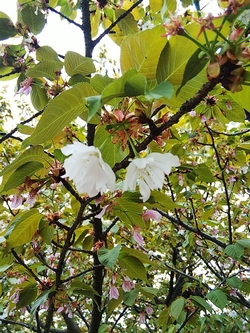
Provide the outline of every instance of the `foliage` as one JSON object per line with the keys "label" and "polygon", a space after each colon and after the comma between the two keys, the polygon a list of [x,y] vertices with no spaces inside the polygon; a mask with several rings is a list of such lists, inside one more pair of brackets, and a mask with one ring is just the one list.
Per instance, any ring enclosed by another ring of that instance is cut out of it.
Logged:
{"label": "foliage", "polygon": [[[128,1],[18,0],[18,21],[14,22],[4,13],[0,13],[0,38],[3,42],[0,55],[0,80],[15,80],[18,93],[30,95],[31,109],[23,115],[17,127],[9,131],[4,130],[12,111],[3,96],[0,100],[1,167],[0,302],[0,332],[76,333],[133,332],[250,332],[249,218],[250,146],[249,142],[250,80],[250,45],[249,0],[220,1],[220,15],[214,16],[199,9],[199,2],[182,1],[185,12],[176,11],[177,1],[150,0],[148,6],[142,1]],[[62,57],[51,46],[39,45],[37,35],[46,27],[46,18],[52,11],[84,32],[85,55],[70,50]],[[92,52],[107,34],[120,48],[120,75],[111,76],[106,68],[105,74],[97,69]],[[73,142],[82,142],[82,148],[67,155]],[[92,198],[87,194],[102,191]],[[80,14],[83,23],[75,23]],[[13,37],[18,38],[19,44],[12,41]]]}

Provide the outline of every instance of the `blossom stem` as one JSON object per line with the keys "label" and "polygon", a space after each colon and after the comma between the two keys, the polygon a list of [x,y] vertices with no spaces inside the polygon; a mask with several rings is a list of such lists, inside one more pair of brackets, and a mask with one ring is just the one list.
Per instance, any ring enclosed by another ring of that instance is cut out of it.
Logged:
{"label": "blossom stem", "polygon": [[129,142],[132,150],[135,156],[136,157],[140,158],[140,156],[135,147],[133,142],[127,132],[125,128],[126,127],[123,127]]}

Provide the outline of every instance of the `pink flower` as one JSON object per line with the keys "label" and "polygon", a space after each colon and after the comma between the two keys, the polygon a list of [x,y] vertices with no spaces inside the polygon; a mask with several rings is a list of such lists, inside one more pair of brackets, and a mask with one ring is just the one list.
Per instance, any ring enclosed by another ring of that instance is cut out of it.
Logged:
{"label": "pink flower", "polygon": [[17,195],[15,194],[12,199],[11,202],[11,208],[14,209],[18,208],[22,203],[22,197],[19,195]]}
{"label": "pink flower", "polygon": [[195,117],[196,116],[196,112],[193,110],[192,109],[189,113],[189,114],[191,117]]}
{"label": "pink flower", "polygon": [[144,240],[142,236],[138,231],[141,229],[137,227],[134,227],[133,237],[136,243],[140,246],[142,246],[144,242]]}
{"label": "pink flower", "polygon": [[151,306],[148,305],[146,308],[146,313],[150,316],[153,314],[153,310]]}
{"label": "pink flower", "polygon": [[142,219],[143,217],[144,221],[149,221],[150,219],[154,220],[158,222],[161,221],[162,215],[158,212],[154,210],[146,210],[142,215]]}
{"label": "pink flower", "polygon": [[31,85],[33,81],[33,79],[28,77],[24,81],[20,83],[20,88],[18,92],[18,93],[27,95],[30,94],[31,90],[32,90],[32,86]]}
{"label": "pink flower", "polygon": [[117,288],[113,285],[111,285],[109,293],[109,297],[110,301],[112,299],[118,299],[119,297],[119,292]]}
{"label": "pink flower", "polygon": [[139,320],[140,324],[144,324],[145,322],[145,312],[143,311],[141,311],[139,316]]}
{"label": "pink flower", "polygon": [[124,280],[122,284],[122,289],[126,292],[132,291],[130,290],[133,289],[135,286],[132,280],[131,281],[129,277],[124,277]]}
{"label": "pink flower", "polygon": [[178,174],[178,179],[180,187],[181,185],[182,187],[184,183],[184,179],[182,174]]}

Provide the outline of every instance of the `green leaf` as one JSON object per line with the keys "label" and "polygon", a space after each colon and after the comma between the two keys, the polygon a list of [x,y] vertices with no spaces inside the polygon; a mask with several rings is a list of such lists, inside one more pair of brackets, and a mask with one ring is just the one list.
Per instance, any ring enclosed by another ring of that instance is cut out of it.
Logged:
{"label": "green leaf", "polygon": [[85,283],[77,279],[76,279],[72,282],[71,287],[72,290],[77,292],[77,293],[85,295],[89,297],[93,297],[95,295],[99,295],[99,294],[92,286]]}
{"label": "green leaf", "polygon": [[[138,26],[137,22],[134,18],[134,17],[131,13],[127,13],[127,14],[123,19],[119,21],[118,25],[120,29],[123,33],[125,35],[133,34],[137,32],[138,32]],[[126,11],[122,9],[117,9],[115,12],[116,18],[117,18],[123,14],[127,12]]]}
{"label": "green leaf", "polygon": [[39,10],[35,12],[34,7],[28,5],[24,7],[23,8],[20,12],[22,20],[29,28],[31,32],[35,35],[39,34],[43,29],[45,25],[45,18],[41,11]]}
{"label": "green leaf", "polygon": [[164,81],[166,82],[162,82],[153,89],[146,94],[146,98],[147,100],[158,99],[163,97],[169,99],[172,97],[174,90],[174,89],[171,83]]}
{"label": "green leaf", "polygon": [[29,162],[34,161],[42,163],[45,167],[47,167],[51,164],[51,160],[48,156],[48,155],[44,153],[43,147],[38,145],[39,146],[33,146],[29,148],[25,151],[15,160],[9,165],[4,168],[0,173],[0,176],[3,176],[16,170],[21,166]]}
{"label": "green leaf", "polygon": [[33,284],[29,284],[21,290],[19,294],[19,300],[17,304],[16,303],[16,308],[19,309],[25,306],[29,305],[36,299],[37,293],[37,286]]}
{"label": "green leaf", "polygon": [[123,73],[132,68],[135,68],[141,74],[145,76],[147,80],[154,80],[156,77],[156,70],[160,55],[167,41],[166,39],[161,37],[161,36],[165,31],[161,24],[152,29],[148,29],[137,34],[131,35],[126,37],[123,42],[121,48],[121,68]]}
{"label": "green leaf", "polygon": [[151,264],[152,266],[152,262],[148,256],[140,250],[138,250],[131,248],[126,247],[122,247],[120,254],[120,257],[129,255],[137,258],[143,263]]}
{"label": "green leaf", "polygon": [[107,267],[111,270],[113,270],[120,252],[121,246],[122,245],[117,245],[117,246],[110,250],[104,247],[103,247],[97,252],[99,261],[106,267]]}
{"label": "green leaf", "polygon": [[33,162],[28,162],[22,165],[18,168],[15,171],[8,179],[3,188],[2,191],[5,192],[11,189],[16,188],[20,185],[24,183],[28,175],[29,177],[31,176],[37,171],[43,168],[43,165],[39,162],[31,161]]}
{"label": "green leaf", "polygon": [[150,197],[148,201],[143,204],[149,208],[158,208],[164,210],[173,210],[176,208],[180,207],[179,205],[174,202],[170,196],[163,193],[159,191],[153,190],[155,191],[151,191],[151,193]]}
{"label": "green leaf", "polygon": [[31,318],[33,318],[36,311],[38,307],[44,304],[47,300],[49,295],[53,290],[55,288],[51,288],[51,289],[44,291],[41,293],[32,305],[30,311]]}
{"label": "green leaf", "polygon": [[114,144],[112,141],[112,137],[108,131],[106,130],[104,126],[97,126],[95,133],[95,136],[94,145],[99,148],[102,154],[103,159],[112,167],[116,164],[114,163],[120,162],[126,155],[119,144]]}
{"label": "green leaf", "polygon": [[9,17],[9,16],[2,12],[0,12],[0,40],[4,40],[10,38],[10,37],[14,37],[17,33],[13,23]]}
{"label": "green leaf", "polygon": [[125,256],[127,257],[121,256],[123,257],[119,258],[119,263],[122,269],[126,270],[126,275],[127,275],[132,278],[138,278],[142,280],[143,281],[147,281],[146,270],[144,266],[141,261],[137,258],[132,256]]}
{"label": "green leaf", "polygon": [[184,307],[185,303],[185,299],[182,297],[180,297],[173,302],[172,303],[170,307],[170,310],[171,316],[177,320],[178,320],[179,317]]}
{"label": "green leaf", "polygon": [[32,85],[32,90],[30,95],[31,97],[31,102],[35,109],[39,111],[43,109],[47,104],[48,103],[48,99],[47,95],[46,90],[39,86],[35,84]]}
{"label": "green leaf", "polygon": [[183,86],[189,81],[193,78],[198,75],[208,62],[208,58],[206,57],[200,58],[199,56],[201,52],[201,49],[197,49],[191,56],[190,58],[189,58],[184,71],[183,78],[182,82],[179,88],[177,89],[176,94],[177,96]]}
{"label": "green leaf", "polygon": [[250,249],[250,239],[239,239],[241,240],[237,240],[236,243],[239,244],[239,245],[244,247],[245,248]]}
{"label": "green leaf", "polygon": [[30,144],[37,144],[44,143],[52,138],[66,126],[78,116],[83,112],[87,111],[86,101],[86,97],[90,96],[95,94],[92,87],[87,83],[79,83],[70,89],[63,92],[52,100],[48,105],[45,110],[39,122],[32,135],[23,142],[23,146],[25,147]]}
{"label": "green leaf", "polygon": [[209,291],[211,292],[207,293],[207,298],[217,307],[223,311],[227,303],[227,297],[225,293],[222,290],[218,289],[217,290]]}
{"label": "green leaf", "polygon": [[97,74],[91,78],[90,83],[93,88],[94,88],[100,95],[106,87],[115,80],[107,76],[103,76],[99,74]]}
{"label": "green leaf", "polygon": [[116,204],[116,206],[114,206],[114,212],[119,218],[122,222],[128,226],[132,226],[135,225],[144,228],[145,224],[143,219],[142,218],[142,211],[143,207],[141,206],[129,199],[129,193],[125,192],[123,196],[117,199]]}
{"label": "green leaf", "polygon": [[237,243],[235,244],[231,244],[226,247],[224,251],[225,253],[226,254],[231,257],[231,258],[236,260],[240,260],[242,256],[244,253],[244,247]]}
{"label": "green leaf", "polygon": [[44,77],[48,79],[53,81],[56,79],[58,71],[60,71],[60,69],[61,65],[57,62],[51,61],[46,61],[33,65],[35,66],[29,68],[26,75],[32,78],[42,78]]}
{"label": "green leaf", "polygon": [[101,101],[101,96],[99,95],[97,96],[91,96],[86,98],[86,101],[88,109],[89,110],[87,122],[89,122],[96,114],[99,110],[102,104]]}
{"label": "green leaf", "polygon": [[64,62],[65,68],[66,71],[69,76],[72,76],[76,74],[80,74],[84,76],[86,76],[96,71],[95,67],[91,58],[85,57],[77,53],[72,51],[68,51],[65,56]]}
{"label": "green leaf", "polygon": [[207,165],[202,163],[203,164],[198,165],[196,169],[195,168],[195,172],[197,176],[200,181],[208,182],[208,183],[216,181],[210,169]]}
{"label": "green leaf", "polygon": [[124,86],[125,94],[128,96],[135,96],[144,95],[146,90],[147,82],[145,76],[144,76],[140,74],[136,74],[131,78],[126,81]]}
{"label": "green leaf", "polygon": [[108,102],[114,98],[119,97],[123,97],[127,96],[126,92],[125,91],[125,85],[127,81],[131,79],[136,75],[138,74],[136,70],[135,69],[131,69],[126,72],[119,78],[111,82],[102,92],[102,101],[104,104]]}
{"label": "green leaf", "polygon": [[47,221],[44,219],[43,218],[40,222],[39,227],[39,231],[42,238],[46,244],[50,245],[52,241],[55,231],[55,229],[53,225],[48,225],[48,221]]}
{"label": "green leaf", "polygon": [[[0,260],[0,273],[4,272],[13,265],[14,261],[14,258],[12,254],[7,254],[9,255],[1,255]],[[5,242],[5,239],[4,240]]]}
{"label": "green leaf", "polygon": [[233,277],[226,279],[227,284],[231,287],[237,289],[239,289],[240,291],[242,284],[242,282],[238,277],[234,276]]}
{"label": "green leaf", "polygon": [[138,295],[138,290],[136,289],[134,289],[129,292],[125,292],[123,296],[123,301],[125,304],[125,305],[129,306],[133,306]]}
{"label": "green leaf", "polygon": [[192,296],[191,299],[195,305],[196,305],[201,308],[201,309],[209,312],[210,313],[214,312],[213,311],[213,310],[210,304],[203,298],[199,296]]}
{"label": "green leaf", "polygon": [[35,233],[38,229],[40,221],[42,217],[42,213],[41,215],[37,210],[33,208],[28,211],[23,212],[16,215],[14,219],[13,219],[6,232],[5,236],[7,240],[6,244],[8,249],[22,245],[31,241]]}

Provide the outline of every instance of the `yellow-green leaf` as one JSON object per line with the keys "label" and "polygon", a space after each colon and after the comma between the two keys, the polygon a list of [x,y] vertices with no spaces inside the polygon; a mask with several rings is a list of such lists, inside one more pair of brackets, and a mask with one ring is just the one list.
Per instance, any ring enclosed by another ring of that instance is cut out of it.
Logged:
{"label": "yellow-green leaf", "polygon": [[17,33],[13,23],[9,17],[9,16],[2,12],[0,12],[0,40],[4,40],[11,37],[14,37]]}
{"label": "yellow-green leaf", "polygon": [[91,58],[85,57],[77,53],[72,51],[68,51],[65,56],[65,69],[68,75],[72,76],[76,74],[80,74],[84,76],[88,75],[95,72],[95,67]]}
{"label": "yellow-green leaf", "polygon": [[23,142],[24,147],[30,144],[37,144],[44,143],[52,138],[66,126],[78,116],[83,112],[86,112],[87,110],[85,97],[90,96],[95,94],[95,92],[91,86],[87,83],[79,83],[70,89],[63,92],[50,102],[46,108],[39,122],[32,135]]}
{"label": "yellow-green leaf", "polygon": [[130,35],[123,41],[121,49],[121,68],[123,72],[127,71],[129,69],[133,68],[137,69],[139,73],[145,76],[147,80],[154,80],[156,77],[156,70],[160,55],[167,41],[166,38],[161,37],[164,33],[164,28],[161,26],[156,26],[155,28],[146,30],[134,35]]}

